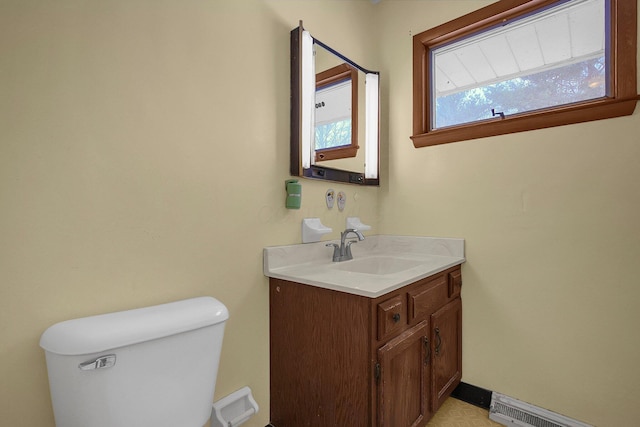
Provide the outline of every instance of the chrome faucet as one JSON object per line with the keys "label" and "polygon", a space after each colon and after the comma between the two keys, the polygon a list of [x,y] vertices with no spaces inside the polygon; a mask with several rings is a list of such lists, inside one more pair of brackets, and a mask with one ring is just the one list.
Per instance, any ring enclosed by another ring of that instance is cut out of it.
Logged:
{"label": "chrome faucet", "polygon": [[358,242],[355,240],[346,241],[347,236],[352,233],[355,234],[359,241],[364,240],[364,236],[361,232],[356,229],[347,229],[343,232],[341,232],[341,243],[339,247],[336,243],[325,244],[328,247],[333,246],[334,249],[332,261],[337,262],[345,261],[353,259],[351,248],[351,244]]}

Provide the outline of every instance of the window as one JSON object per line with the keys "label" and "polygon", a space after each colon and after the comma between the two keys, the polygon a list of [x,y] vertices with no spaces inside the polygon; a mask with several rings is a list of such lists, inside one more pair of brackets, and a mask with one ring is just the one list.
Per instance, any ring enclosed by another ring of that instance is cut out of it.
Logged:
{"label": "window", "polygon": [[[351,145],[352,124],[351,111],[351,99],[352,85],[350,79],[345,80],[316,90],[316,104],[315,141],[316,151],[327,148],[334,148],[349,145]],[[336,98],[336,102],[332,101]]]}
{"label": "window", "polygon": [[316,74],[315,110],[315,158],[316,162],[356,156],[358,148],[357,128],[358,108],[358,76],[356,68],[344,63]]}
{"label": "window", "polygon": [[507,1],[503,0],[455,20],[414,36],[414,145],[418,147],[626,115],[633,113],[638,97],[636,91],[636,0],[523,0]]}

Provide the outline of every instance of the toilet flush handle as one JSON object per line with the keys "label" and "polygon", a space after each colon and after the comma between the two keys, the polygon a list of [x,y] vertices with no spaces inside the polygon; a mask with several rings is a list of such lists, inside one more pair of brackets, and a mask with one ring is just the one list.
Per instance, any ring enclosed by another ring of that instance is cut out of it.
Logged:
{"label": "toilet flush handle", "polygon": [[78,366],[80,370],[87,371],[87,370],[104,369],[109,368],[114,366],[116,362],[116,354],[108,354],[110,355],[101,356],[93,360],[87,361],[82,363]]}

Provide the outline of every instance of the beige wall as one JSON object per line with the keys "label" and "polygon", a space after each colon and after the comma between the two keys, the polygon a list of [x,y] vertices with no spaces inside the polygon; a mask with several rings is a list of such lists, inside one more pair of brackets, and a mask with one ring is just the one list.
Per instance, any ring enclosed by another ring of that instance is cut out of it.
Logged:
{"label": "beige wall", "polygon": [[640,341],[636,334],[640,321],[640,289],[637,268],[640,252],[640,110],[627,117],[419,149],[411,145],[411,35],[490,3],[474,1],[382,1],[378,12],[383,71],[389,93],[384,103],[388,120],[388,169],[381,193],[381,232],[389,233],[465,237],[467,261],[463,268],[464,283],[463,290],[463,380],[599,426],[629,426],[638,424],[640,387]]}
{"label": "beige wall", "polygon": [[[464,381],[501,392],[601,426],[632,425],[640,416],[635,406],[640,386],[640,369],[633,363],[640,347],[634,333],[640,319],[632,304],[640,299],[634,265],[640,254],[640,229],[634,221],[640,208],[640,154],[638,113],[630,117],[415,150],[411,144],[411,35],[488,3],[481,1],[346,1],[223,0],[203,1],[0,0],[0,426],[53,426],[44,361],[38,338],[49,325],[65,319],[209,294],[225,302],[230,311],[216,393],[217,398],[249,384],[262,410],[246,427],[264,426],[268,421],[268,303],[266,282],[261,269],[261,247],[300,242],[300,220],[316,215],[338,235],[347,215],[358,215],[377,232],[464,237],[467,241],[464,295]],[[380,189],[303,181],[303,209],[291,212],[284,208],[284,180],[288,178],[289,105],[289,32],[302,19],[312,34],[364,65],[382,70],[383,180]],[[327,210],[322,196],[328,187],[347,192],[347,211]]]}
{"label": "beige wall", "polygon": [[374,223],[379,189],[366,189],[331,183],[331,187],[348,193],[346,212],[325,209],[324,194],[329,184],[304,181],[302,210],[286,211],[284,181],[289,178],[289,32],[303,19],[308,30],[326,31],[325,43],[339,42],[363,64],[376,53],[366,45],[364,24],[374,7],[368,2],[233,1],[119,0],[0,0],[0,426],[53,426],[44,357],[37,341],[49,325],[66,319],[204,295],[216,296],[228,306],[231,315],[226,332],[216,393],[219,398],[248,384],[262,409],[246,426],[265,426],[268,421],[268,308],[267,281],[262,272],[262,247],[299,242],[301,218],[317,215],[336,231],[329,237],[336,238],[348,215],[360,215],[365,222]]}

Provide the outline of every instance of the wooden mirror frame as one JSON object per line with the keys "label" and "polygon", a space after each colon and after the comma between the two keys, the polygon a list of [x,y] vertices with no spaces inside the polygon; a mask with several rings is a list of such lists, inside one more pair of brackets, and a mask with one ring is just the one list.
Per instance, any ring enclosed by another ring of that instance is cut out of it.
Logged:
{"label": "wooden mirror frame", "polygon": [[357,156],[358,143],[358,70],[346,63],[344,63],[317,74],[316,77],[316,91],[332,84],[343,80],[350,79],[351,83],[351,124],[352,128],[350,145],[347,145],[316,150],[316,162]]}

